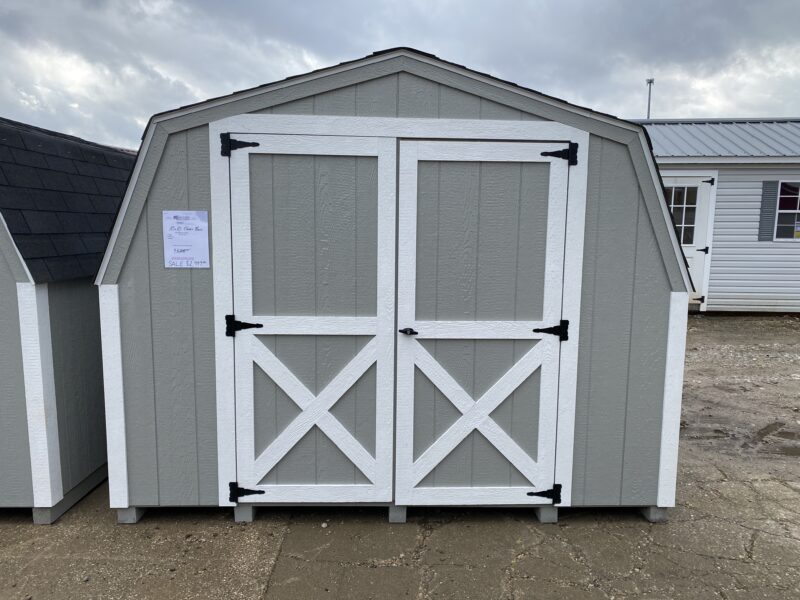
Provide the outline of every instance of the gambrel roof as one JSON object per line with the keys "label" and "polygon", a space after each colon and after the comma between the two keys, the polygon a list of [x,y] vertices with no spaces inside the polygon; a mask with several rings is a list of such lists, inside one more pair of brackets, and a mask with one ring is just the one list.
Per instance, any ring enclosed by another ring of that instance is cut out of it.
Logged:
{"label": "gambrel roof", "polygon": [[[96,280],[98,284],[116,282],[168,139],[171,134],[205,126],[212,122],[232,115],[263,111],[284,104],[399,73],[405,73],[515,109],[542,119],[565,123],[605,139],[627,146],[650,217],[654,224],[655,235],[674,289],[692,289],[689,273],[673,227],[647,133],[642,125],[570,103],[505,80],[470,69],[411,48],[393,48],[373,53],[365,57],[157,114],[151,118],[143,135],[141,149],[111,239]],[[371,106],[360,116],[408,116],[403,114],[389,115],[376,115]]]}
{"label": "gambrel roof", "polygon": [[17,249],[35,283],[58,281],[95,276],[98,269],[135,160],[135,152],[100,145],[67,135],[0,118],[0,213]]}

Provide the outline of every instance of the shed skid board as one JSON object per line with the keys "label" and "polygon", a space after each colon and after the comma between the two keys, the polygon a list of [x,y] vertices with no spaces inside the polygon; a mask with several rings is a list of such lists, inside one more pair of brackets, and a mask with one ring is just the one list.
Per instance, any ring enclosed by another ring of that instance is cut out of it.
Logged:
{"label": "shed skid board", "polygon": [[26,400],[34,502],[35,507],[52,507],[63,498],[63,489],[59,451],[60,450],[50,327],[48,292],[47,284],[17,283],[17,295],[19,312]]}
{"label": "shed skid board", "polygon": [[126,436],[120,324],[119,293],[117,284],[104,284],[99,287],[105,404],[110,508],[126,508],[128,504],[128,482]]}
{"label": "shed skid board", "polygon": [[66,493],[62,499],[55,506],[48,508],[33,508],[33,524],[46,525],[52,524],[77,503],[105,480],[107,476],[107,470],[106,466],[102,466],[85,478]]}

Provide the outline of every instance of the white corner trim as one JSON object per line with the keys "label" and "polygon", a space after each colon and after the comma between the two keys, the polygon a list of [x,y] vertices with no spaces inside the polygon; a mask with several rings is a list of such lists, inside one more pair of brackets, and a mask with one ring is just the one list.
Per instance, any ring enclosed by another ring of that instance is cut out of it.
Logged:
{"label": "white corner trim", "polygon": [[688,312],[688,304],[689,294],[685,292],[672,292],[670,299],[666,362],[664,388],[657,503],[658,507],[673,507],[675,503],[681,407]]}
{"label": "white corner trim", "polygon": [[209,129],[210,159],[211,225],[212,247],[212,269],[214,308],[215,371],[216,381],[216,418],[218,474],[218,502],[220,506],[236,506],[229,499],[229,483],[237,480],[236,433],[235,375],[234,346],[233,339],[225,336],[225,315],[234,314],[233,299],[233,283],[231,233],[231,204],[229,166],[229,158],[221,156],[219,150],[219,132],[211,125]]}
{"label": "white corner trim", "polygon": [[562,485],[561,506],[571,506],[571,497],[573,474],[575,419],[580,331],[585,219],[588,184],[588,156],[589,134],[579,140],[578,164],[569,168],[562,305],[562,319],[569,320],[569,340],[560,343],[560,362],[555,472],[555,482]]}
{"label": "white corner trim", "polygon": [[50,325],[48,291],[47,284],[17,283],[17,295],[19,315],[28,431],[30,451],[34,507],[48,508],[53,506],[63,498],[63,488],[61,468],[59,439]]}
{"label": "white corner trim", "polygon": [[110,508],[129,508],[125,414],[119,300],[118,285],[104,284],[99,286],[99,304],[100,312],[104,386]]}

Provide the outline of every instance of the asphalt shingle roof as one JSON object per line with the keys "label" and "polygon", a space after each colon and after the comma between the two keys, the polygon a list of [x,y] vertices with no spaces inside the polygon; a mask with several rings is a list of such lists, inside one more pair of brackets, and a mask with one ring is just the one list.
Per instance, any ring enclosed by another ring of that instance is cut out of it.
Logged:
{"label": "asphalt shingle roof", "polygon": [[0,118],[0,211],[20,252],[36,282],[60,281],[95,276],[99,267],[136,157],[135,152],[104,146],[63,134]]}

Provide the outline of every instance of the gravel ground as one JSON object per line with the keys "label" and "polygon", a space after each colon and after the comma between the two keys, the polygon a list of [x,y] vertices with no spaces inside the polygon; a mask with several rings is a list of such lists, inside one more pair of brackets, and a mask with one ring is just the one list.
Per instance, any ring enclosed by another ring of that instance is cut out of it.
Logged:
{"label": "gravel ground", "polygon": [[558,525],[540,525],[526,510],[414,510],[405,525],[388,525],[385,509],[262,510],[253,524],[234,524],[229,510],[195,509],[149,511],[137,526],[117,526],[107,503],[107,487],[101,486],[52,527],[32,526],[29,511],[0,512],[0,598],[26,599],[59,598],[270,598],[405,598],[664,599],[787,599],[800,597],[800,318],[780,316],[690,316],[678,499],[668,524],[648,524],[634,511],[562,510]]}

